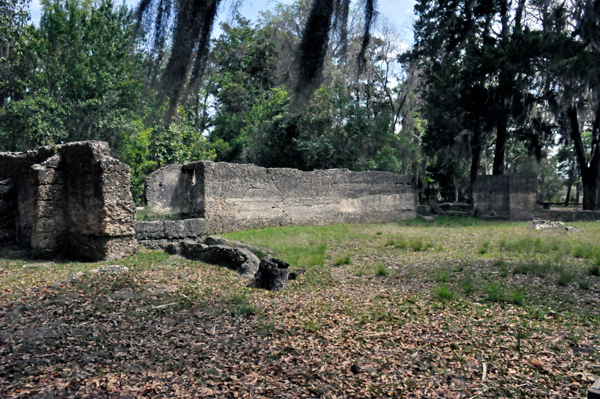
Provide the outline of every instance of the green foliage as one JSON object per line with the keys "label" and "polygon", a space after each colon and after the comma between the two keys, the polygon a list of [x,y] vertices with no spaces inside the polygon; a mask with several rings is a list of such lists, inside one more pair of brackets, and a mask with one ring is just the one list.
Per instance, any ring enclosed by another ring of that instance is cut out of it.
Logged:
{"label": "green foliage", "polygon": [[504,298],[504,289],[501,283],[497,282],[492,282],[487,284],[483,287],[483,291],[487,296],[487,300],[491,302],[501,302]]}
{"label": "green foliage", "polygon": [[[121,132],[134,130],[131,123],[140,107],[144,68],[142,53],[136,52],[132,38],[133,21],[131,11],[125,6],[115,6],[111,0],[99,0],[95,2],[47,0],[42,2],[43,10],[39,28],[29,27],[30,34],[24,44],[24,52],[30,57],[27,71],[23,71],[26,89],[12,96],[8,104],[3,107],[0,117],[1,147],[12,150],[29,148],[33,146],[71,141],[101,139],[115,145]],[[20,136],[14,137],[16,131]]]}
{"label": "green foliage", "polygon": [[462,281],[461,286],[462,289],[467,296],[471,294],[473,291],[474,290],[473,281],[471,278],[467,278]]}
{"label": "green foliage", "polygon": [[576,279],[576,281],[580,289],[585,290],[589,290],[589,280],[584,276],[578,276]]}
{"label": "green foliage", "polygon": [[453,300],[455,296],[455,294],[453,290],[446,284],[442,284],[437,286],[433,289],[434,296],[442,300]]}
{"label": "green foliage", "polygon": [[384,277],[388,275],[389,273],[385,265],[381,264],[378,264],[376,268],[376,276]]}
{"label": "green foliage", "polygon": [[414,252],[426,251],[434,247],[432,243],[430,242],[425,242],[419,239],[415,240],[413,240],[410,245],[412,248]]}
{"label": "green foliage", "polygon": [[489,251],[490,247],[490,243],[489,241],[486,241],[482,242],[478,251],[478,253],[482,255],[487,253]]}
{"label": "green foliage", "polygon": [[119,155],[120,159],[131,167],[131,180],[132,194],[139,203],[142,199],[145,179],[148,174],[165,165],[177,163],[181,164],[199,160],[213,160],[216,156],[215,146],[206,139],[194,126],[187,113],[179,110],[176,121],[167,128],[162,127],[152,128],[142,130],[142,124],[138,122],[138,128],[131,133],[124,133],[120,135]]}
{"label": "green foliage", "polygon": [[294,167],[306,170],[344,167],[353,170],[384,170],[407,173],[421,154],[408,129],[400,133],[395,132],[390,121],[397,119],[389,102],[388,93],[397,96],[401,87],[381,86],[375,79],[368,89],[371,97],[368,103],[364,102],[343,70],[344,66],[332,64],[333,72],[339,77],[334,84],[324,84],[317,88],[313,96],[302,105],[302,110],[291,109],[292,100],[289,84],[280,73],[287,70],[288,55],[278,52],[276,47],[284,43],[293,43],[296,32],[289,30],[288,21],[283,22],[281,18],[296,18],[290,9],[306,14],[305,5],[298,3],[287,7],[277,7],[275,12],[267,13],[258,25],[252,26],[248,20],[238,17],[234,24],[222,24],[223,33],[216,41],[214,47],[215,63],[208,87],[209,93],[216,98],[215,113],[208,124],[215,127],[210,134],[210,141],[222,140],[226,144],[217,151],[217,160],[233,162],[249,162],[268,167]]}
{"label": "green foliage", "polygon": [[450,276],[448,271],[446,270],[437,270],[435,273],[435,280],[438,282],[443,283],[447,282]]}
{"label": "green foliage", "polygon": [[346,255],[345,257],[337,259],[334,264],[335,266],[348,265],[351,263],[351,259],[349,255]]}
{"label": "green foliage", "polygon": [[524,301],[524,293],[522,289],[516,289],[511,291],[507,299],[509,303],[511,303],[517,305],[523,305]]}
{"label": "green foliage", "polygon": [[571,271],[563,269],[560,269],[558,273],[557,279],[556,281],[559,286],[565,286],[569,284],[571,282],[575,280],[575,276],[574,275]]}
{"label": "green foliage", "polygon": [[531,262],[529,263],[520,263],[515,266],[513,270],[513,274],[525,274],[523,275],[531,274],[535,275],[539,277],[544,277],[553,271],[554,267],[550,263],[540,262]]}

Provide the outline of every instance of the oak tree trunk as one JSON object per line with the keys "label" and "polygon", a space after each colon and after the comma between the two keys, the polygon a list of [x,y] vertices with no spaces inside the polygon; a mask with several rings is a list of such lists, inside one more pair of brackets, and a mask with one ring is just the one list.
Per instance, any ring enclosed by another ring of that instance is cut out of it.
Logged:
{"label": "oak tree trunk", "polygon": [[[591,156],[591,160],[588,164],[582,140],[578,119],[577,106],[573,104],[567,111],[571,127],[571,136],[573,140],[578,161],[580,165],[583,189],[583,210],[598,210],[598,192],[600,185],[600,145],[596,144],[593,148]],[[595,123],[594,124],[594,135],[596,133],[600,112],[600,105],[599,105]]]}

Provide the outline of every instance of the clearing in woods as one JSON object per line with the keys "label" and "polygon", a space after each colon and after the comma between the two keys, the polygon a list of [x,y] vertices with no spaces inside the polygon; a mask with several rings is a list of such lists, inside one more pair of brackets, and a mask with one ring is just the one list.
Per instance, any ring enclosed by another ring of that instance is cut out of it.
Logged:
{"label": "clearing in woods", "polygon": [[[269,228],[231,233],[226,236],[255,245],[305,271],[280,294],[244,288],[245,281],[229,270],[154,251],[145,251],[117,262],[87,263],[42,262],[18,258],[6,250],[0,264],[0,397],[29,397],[39,393],[61,397],[109,396],[150,397],[250,397],[286,398],[399,397],[487,398],[502,397],[582,397],[600,374],[600,304],[600,222],[572,223],[578,231],[528,229],[528,223],[488,222],[475,219],[440,217],[433,224],[418,220],[388,224]],[[112,275],[87,273],[65,282],[69,275],[114,263],[127,266],[130,272]]]}

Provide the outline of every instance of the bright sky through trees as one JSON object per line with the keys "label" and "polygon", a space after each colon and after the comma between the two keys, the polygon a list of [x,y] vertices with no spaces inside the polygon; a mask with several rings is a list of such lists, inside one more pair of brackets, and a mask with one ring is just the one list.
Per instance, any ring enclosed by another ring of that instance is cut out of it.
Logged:
{"label": "bright sky through trees", "polygon": [[[381,15],[400,28],[410,27],[413,16],[413,9],[415,2],[414,0],[380,0],[378,3],[378,10]],[[239,10],[241,15],[251,20],[255,20],[258,16],[259,11],[266,10],[273,8],[278,2],[274,0],[244,0]],[[41,6],[39,0],[32,0],[31,5],[31,15],[33,22],[37,25],[41,15]],[[229,11],[230,2],[223,9],[219,16],[219,20],[225,20]],[[138,0],[124,0],[127,5],[133,7],[137,5]],[[284,0],[280,3],[292,3],[294,0]],[[213,32],[213,37],[220,32],[216,26],[217,31]],[[409,34],[408,41],[413,37]]]}

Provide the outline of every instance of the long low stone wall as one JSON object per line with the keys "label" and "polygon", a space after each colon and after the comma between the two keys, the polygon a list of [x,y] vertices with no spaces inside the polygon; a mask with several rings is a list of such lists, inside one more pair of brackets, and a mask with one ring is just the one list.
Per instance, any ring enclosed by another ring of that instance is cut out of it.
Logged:
{"label": "long low stone wall", "polygon": [[201,239],[207,236],[208,232],[205,219],[201,218],[196,218],[192,219],[157,221],[144,221],[136,222],[135,227],[135,237],[141,245],[149,249],[165,249],[170,245],[185,239],[193,239],[191,240]]}
{"label": "long low stone wall", "polygon": [[542,220],[559,221],[567,222],[586,221],[600,221],[600,211],[578,210],[565,210],[551,209],[547,210],[543,209],[538,209],[535,214],[535,217]]}
{"label": "long low stone wall", "polygon": [[[148,176],[146,182],[146,198],[149,209],[154,212],[175,214],[184,219],[204,219],[204,228],[207,232],[216,233],[260,227],[288,225],[320,225],[338,223],[369,223],[397,221],[416,217],[416,197],[408,176],[387,172],[368,171],[364,172],[353,172],[346,169],[319,170],[308,172],[285,168],[266,168],[245,164],[215,163],[207,160],[183,165],[170,165],[160,169]],[[144,240],[140,235],[147,227],[136,228],[139,239]],[[166,231],[168,223],[163,222],[164,239],[169,239]]]}

